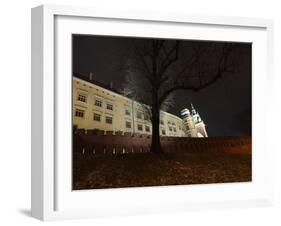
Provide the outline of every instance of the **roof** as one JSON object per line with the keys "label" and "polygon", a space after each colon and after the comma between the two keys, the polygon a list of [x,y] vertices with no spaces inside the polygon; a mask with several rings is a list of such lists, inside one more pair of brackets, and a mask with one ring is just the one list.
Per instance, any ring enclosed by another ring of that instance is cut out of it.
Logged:
{"label": "roof", "polygon": [[74,77],[76,77],[80,79],[88,82],[101,87],[105,89],[109,90],[118,94],[123,95],[121,92],[116,89],[115,89],[112,87],[111,87],[110,83],[106,84],[108,83],[104,83],[94,80],[95,79],[90,79],[87,77],[77,74],[75,74]]}

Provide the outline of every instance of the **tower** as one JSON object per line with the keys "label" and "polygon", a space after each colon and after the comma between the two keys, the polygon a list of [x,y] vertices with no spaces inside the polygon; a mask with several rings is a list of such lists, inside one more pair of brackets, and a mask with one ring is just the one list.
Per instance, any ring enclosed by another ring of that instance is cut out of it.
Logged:
{"label": "tower", "polygon": [[188,137],[208,137],[207,132],[205,127],[206,127],[199,114],[199,111],[198,113],[191,102],[191,110],[190,112],[188,108],[183,109],[181,112],[182,119],[185,126],[186,133]]}
{"label": "tower", "polygon": [[197,137],[197,134],[195,126],[192,115],[189,110],[189,109],[186,108],[181,111],[181,114],[183,121],[185,133],[186,133],[188,137]]}
{"label": "tower", "polygon": [[195,125],[197,136],[198,137],[208,137],[206,130],[206,128],[204,127],[206,127],[199,114],[199,112],[197,112],[191,102],[191,107],[192,111],[191,109],[193,120]]}

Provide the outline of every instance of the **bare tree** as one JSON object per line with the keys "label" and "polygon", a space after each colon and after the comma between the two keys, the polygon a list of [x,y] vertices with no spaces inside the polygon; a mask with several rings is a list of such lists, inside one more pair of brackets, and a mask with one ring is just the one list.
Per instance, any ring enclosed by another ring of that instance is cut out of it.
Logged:
{"label": "bare tree", "polygon": [[[151,86],[148,80],[143,77],[142,73],[128,60],[126,73],[125,82],[121,91],[122,92],[124,96],[129,97],[134,100],[138,102],[138,110],[140,111],[149,118],[149,119],[152,124],[152,111],[151,90]],[[166,111],[171,107],[174,105],[173,93],[172,93],[161,103],[160,110]]]}
{"label": "bare tree", "polygon": [[145,103],[143,107],[150,116],[152,125],[152,135],[151,152],[161,153],[161,147],[159,130],[160,116],[160,110],[167,110],[173,102],[173,95],[176,90],[191,90],[196,92],[207,87],[216,81],[225,74],[230,72],[231,59],[230,55],[233,45],[229,43],[201,42],[190,42],[167,40],[137,40],[134,45],[133,55],[127,63],[127,73],[126,80],[123,91],[125,95],[141,103]]}

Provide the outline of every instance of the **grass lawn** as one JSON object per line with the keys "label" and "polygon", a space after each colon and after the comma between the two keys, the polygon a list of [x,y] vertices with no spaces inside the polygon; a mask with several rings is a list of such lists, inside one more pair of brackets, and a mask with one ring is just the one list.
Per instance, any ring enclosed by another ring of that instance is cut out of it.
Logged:
{"label": "grass lawn", "polygon": [[100,157],[88,156],[89,157],[77,156],[73,158],[73,189],[93,189],[106,188],[129,187],[149,186],[172,185],[197,184],[235,182],[242,182],[251,181],[251,155],[231,154],[195,153],[181,154],[177,153],[160,155],[148,153],[141,153],[137,154],[132,154],[116,156],[104,156]]}

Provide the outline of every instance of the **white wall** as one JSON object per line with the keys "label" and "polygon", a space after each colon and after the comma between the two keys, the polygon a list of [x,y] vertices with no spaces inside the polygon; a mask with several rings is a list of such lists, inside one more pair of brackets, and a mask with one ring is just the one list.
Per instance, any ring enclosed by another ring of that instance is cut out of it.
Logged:
{"label": "white wall", "polygon": [[[43,1],[37,0],[7,0],[1,2],[0,22],[1,26],[0,44],[1,102],[1,137],[0,178],[1,182],[0,205],[0,225],[34,225],[42,223],[29,217],[30,197],[30,8],[43,3],[53,3],[48,0]],[[275,19],[275,67],[276,71],[275,86],[275,109],[272,109],[272,123],[269,127],[270,131],[272,148],[277,147],[278,135],[278,129],[280,125],[280,91],[280,77],[281,71],[279,66],[281,59],[281,18],[279,1],[267,0],[254,1],[238,0],[214,0],[208,1],[196,0],[174,0],[170,1],[158,0],[140,0],[136,1],[128,0],[105,0],[101,1],[89,0],[55,0],[55,4],[77,4],[90,6],[133,9],[144,10],[182,12],[197,14],[226,15],[271,18]],[[280,196],[281,186],[280,181],[281,177],[280,151],[275,154],[275,166],[276,196],[276,205],[271,208],[265,208],[193,212],[172,214],[116,218],[50,223],[58,225],[110,225],[215,225],[281,225],[280,211],[281,213]]]}

